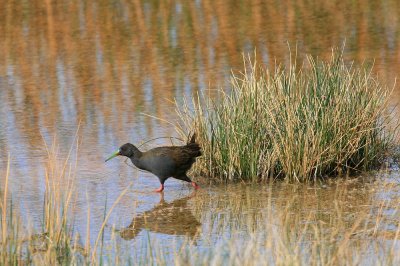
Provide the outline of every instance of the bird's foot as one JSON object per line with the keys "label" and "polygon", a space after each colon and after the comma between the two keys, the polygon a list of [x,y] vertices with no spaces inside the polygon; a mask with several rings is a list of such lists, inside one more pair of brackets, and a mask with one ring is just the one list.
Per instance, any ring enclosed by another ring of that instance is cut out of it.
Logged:
{"label": "bird's foot", "polygon": [[200,188],[200,187],[197,183],[193,182],[191,182],[191,184],[196,190]]}
{"label": "bird's foot", "polygon": [[159,188],[156,190],[154,191],[160,193],[164,190],[164,185],[161,185],[160,188]]}

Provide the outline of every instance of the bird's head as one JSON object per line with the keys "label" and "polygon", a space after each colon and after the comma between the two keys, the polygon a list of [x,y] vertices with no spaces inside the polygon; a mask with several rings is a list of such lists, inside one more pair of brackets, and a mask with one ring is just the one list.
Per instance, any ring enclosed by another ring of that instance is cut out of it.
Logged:
{"label": "bird's head", "polygon": [[130,143],[127,143],[123,145],[107,159],[106,158],[106,162],[117,156],[119,156],[134,157],[135,154],[138,150],[134,145]]}

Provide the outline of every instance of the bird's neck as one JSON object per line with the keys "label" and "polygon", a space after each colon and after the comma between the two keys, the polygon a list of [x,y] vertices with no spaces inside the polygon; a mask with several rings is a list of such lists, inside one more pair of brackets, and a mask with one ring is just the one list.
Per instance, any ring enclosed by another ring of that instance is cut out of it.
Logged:
{"label": "bird's neck", "polygon": [[141,169],[144,169],[143,162],[142,164],[141,158],[143,153],[139,150],[136,147],[136,151],[135,149],[133,156],[130,157],[131,160],[133,164],[137,167]]}
{"label": "bird's neck", "polygon": [[131,145],[133,146],[130,149],[130,158],[140,158],[142,156],[142,152],[135,146]]}

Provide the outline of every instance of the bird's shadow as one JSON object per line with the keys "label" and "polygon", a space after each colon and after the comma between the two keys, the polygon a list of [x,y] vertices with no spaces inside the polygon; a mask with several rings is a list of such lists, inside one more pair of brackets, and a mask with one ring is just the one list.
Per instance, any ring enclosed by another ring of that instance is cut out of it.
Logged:
{"label": "bird's shadow", "polygon": [[182,235],[190,237],[192,239],[196,237],[200,231],[201,223],[194,216],[188,205],[188,200],[192,198],[196,195],[196,191],[190,195],[182,198],[177,199],[169,203],[164,200],[164,194],[161,193],[160,197],[160,202],[152,209],[135,216],[129,226],[120,230],[119,233],[122,238],[126,240],[134,239],[143,229],[153,232],[171,235]]}

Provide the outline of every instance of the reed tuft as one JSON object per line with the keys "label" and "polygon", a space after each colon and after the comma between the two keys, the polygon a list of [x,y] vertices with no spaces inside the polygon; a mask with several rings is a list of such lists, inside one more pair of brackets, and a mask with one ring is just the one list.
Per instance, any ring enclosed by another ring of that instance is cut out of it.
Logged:
{"label": "reed tuft", "polygon": [[219,181],[258,181],[270,178],[279,178],[302,182],[325,176],[334,176],[372,169],[382,163],[393,142],[393,134],[388,130],[390,122],[389,117],[385,112],[389,93],[388,89],[380,84],[367,66],[356,67],[345,62],[341,52],[334,50],[329,61],[307,57],[307,62],[299,68],[294,61],[287,67],[278,66],[273,70],[266,69],[258,62],[245,58],[245,71],[238,75],[232,74],[230,91],[219,90],[221,97],[217,100],[198,95],[189,101],[185,100],[183,105],[177,105],[177,112],[180,118],[177,128],[178,133],[182,135],[189,130],[197,133],[199,142],[203,150],[203,159],[196,164],[197,171],[203,175]]}

